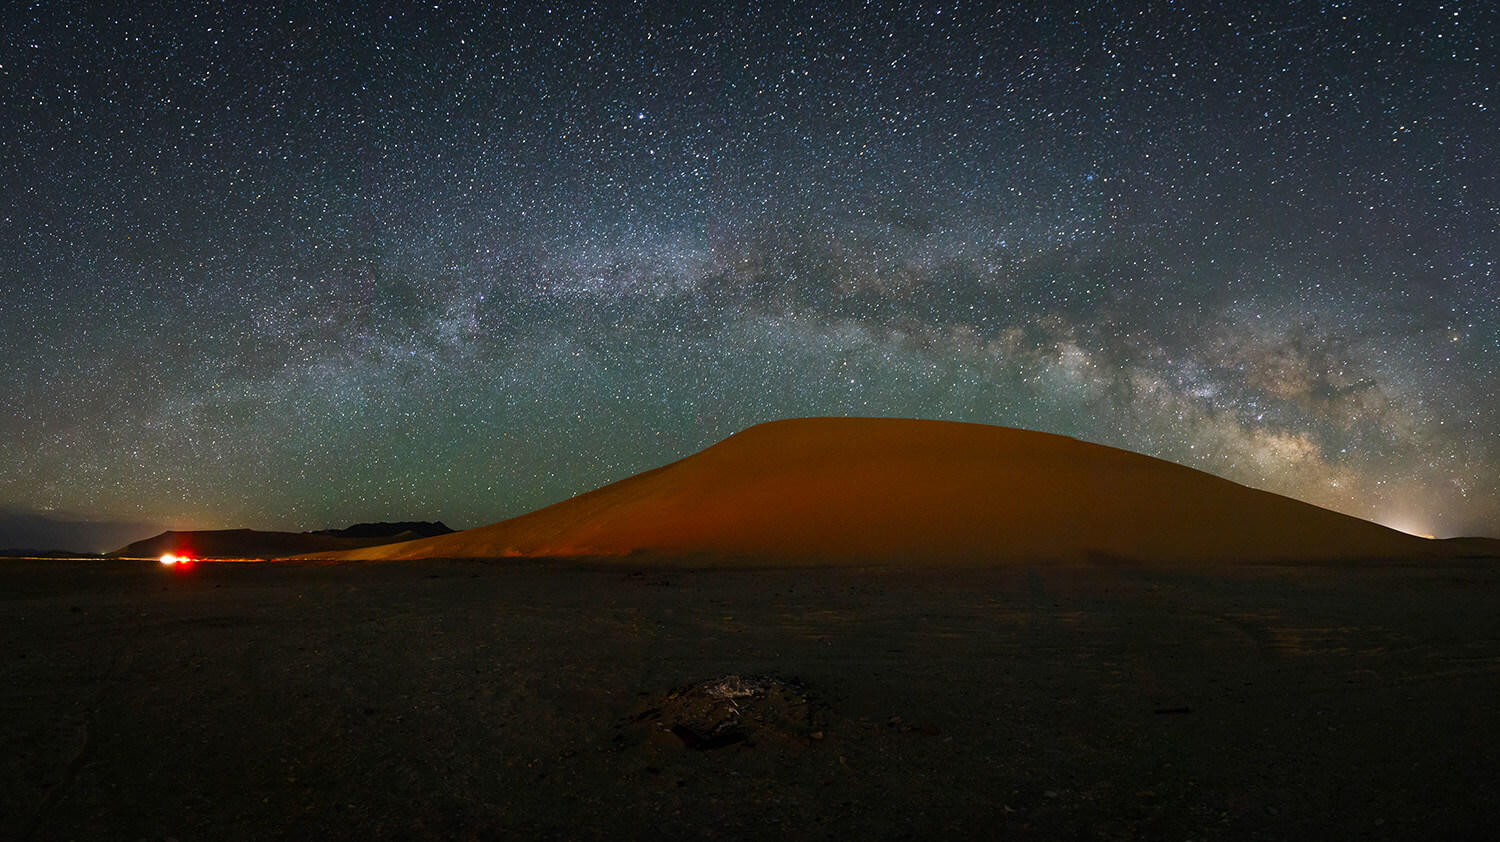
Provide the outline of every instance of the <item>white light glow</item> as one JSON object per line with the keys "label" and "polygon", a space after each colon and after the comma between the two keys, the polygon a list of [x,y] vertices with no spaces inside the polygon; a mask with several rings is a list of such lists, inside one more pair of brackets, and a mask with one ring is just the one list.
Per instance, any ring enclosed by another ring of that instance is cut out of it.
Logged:
{"label": "white light glow", "polygon": [[1403,516],[1392,516],[1378,519],[1376,522],[1393,529],[1419,537],[1434,539],[1435,535],[1431,534],[1416,519]]}

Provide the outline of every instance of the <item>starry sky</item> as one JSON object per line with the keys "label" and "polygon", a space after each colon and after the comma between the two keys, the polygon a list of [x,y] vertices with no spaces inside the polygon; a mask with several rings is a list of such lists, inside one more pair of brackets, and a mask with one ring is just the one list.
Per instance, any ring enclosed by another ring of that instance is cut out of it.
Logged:
{"label": "starry sky", "polygon": [[277,3],[8,3],[0,13],[0,479],[0,545],[105,550],[165,528],[314,529],[372,520],[442,519],[458,529],[494,522],[687,455],[756,422],[797,415],[880,415],[962,420],[1046,430],[1149,454],[1416,533],[1500,535],[1500,68],[1500,13],[1492,2],[1118,2],[1094,3]]}

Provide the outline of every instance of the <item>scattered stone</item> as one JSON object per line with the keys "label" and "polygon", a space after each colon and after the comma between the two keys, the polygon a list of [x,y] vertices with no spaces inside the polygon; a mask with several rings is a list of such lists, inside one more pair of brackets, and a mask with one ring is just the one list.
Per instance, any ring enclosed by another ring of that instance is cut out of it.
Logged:
{"label": "scattered stone", "polygon": [[805,743],[823,738],[823,731],[814,727],[813,714],[815,705],[804,687],[798,681],[767,676],[729,675],[669,691],[661,700],[642,709],[628,720],[638,724],[649,723],[676,736],[689,748],[706,751],[738,745],[748,748],[757,744],[751,736],[761,731],[781,734]]}

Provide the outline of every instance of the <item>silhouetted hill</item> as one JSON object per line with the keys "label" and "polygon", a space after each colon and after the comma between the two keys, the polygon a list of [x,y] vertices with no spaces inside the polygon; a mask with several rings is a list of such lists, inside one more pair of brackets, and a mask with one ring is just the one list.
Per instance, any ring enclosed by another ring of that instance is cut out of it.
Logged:
{"label": "silhouetted hill", "polygon": [[[425,536],[411,527],[420,527],[435,535],[450,533],[451,529],[439,523],[415,522],[392,524],[359,524],[344,530],[330,530],[302,533],[250,530],[246,529],[190,531],[169,531],[145,540],[134,542],[108,555],[120,557],[155,558],[167,553],[184,554],[199,558],[268,558],[311,553],[337,552],[420,538]],[[347,532],[370,534],[339,534]]]}
{"label": "silhouetted hill", "polygon": [[455,531],[441,522],[416,521],[418,522],[395,522],[361,523],[342,529],[329,529],[312,531],[305,534],[312,534],[348,538],[391,538],[402,535],[408,534],[413,538],[424,538],[451,533]]}
{"label": "silhouetted hill", "polygon": [[1441,539],[1437,542],[1442,545],[1453,554],[1461,558],[1500,558],[1500,539],[1480,537],[1456,537],[1447,539]]}

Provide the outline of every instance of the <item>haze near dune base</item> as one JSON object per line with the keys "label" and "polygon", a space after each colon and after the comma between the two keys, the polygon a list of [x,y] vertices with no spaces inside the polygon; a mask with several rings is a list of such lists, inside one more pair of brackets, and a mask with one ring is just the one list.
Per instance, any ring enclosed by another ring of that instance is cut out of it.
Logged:
{"label": "haze near dune base", "polygon": [[1126,560],[1196,562],[1263,560],[1295,561],[1417,558],[1439,554],[1434,542],[1154,458],[1053,434],[958,422],[860,418],[812,418],[778,421],[752,427],[696,454],[511,520],[443,536],[340,553],[343,559],[404,559],[438,557],[652,556],[687,559],[697,564],[736,563],[832,564],[980,564],[1049,560]]}

